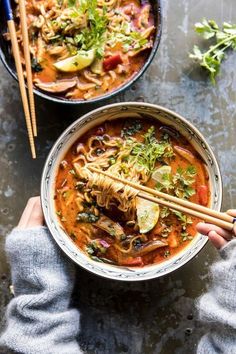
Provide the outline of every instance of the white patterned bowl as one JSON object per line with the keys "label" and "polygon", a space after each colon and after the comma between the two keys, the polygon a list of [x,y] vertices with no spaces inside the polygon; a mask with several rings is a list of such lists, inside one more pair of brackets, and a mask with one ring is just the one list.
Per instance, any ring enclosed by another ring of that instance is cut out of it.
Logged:
{"label": "white patterned bowl", "polygon": [[77,139],[90,129],[106,120],[110,120],[121,117],[126,117],[136,113],[145,115],[146,118],[150,117],[172,126],[184,136],[188,139],[204,160],[208,168],[210,180],[211,198],[211,207],[215,210],[219,211],[221,206],[222,198],[222,185],[219,167],[211,148],[198,130],[184,118],[174,112],[162,107],[147,103],[123,102],[121,103],[108,105],[88,113],[77,120],[63,132],[54,145],[51,150],[45,164],[42,176],[41,187],[41,195],[42,205],[46,223],[56,242],[67,255],[80,266],[97,275],[112,279],[131,281],[145,280],[159,277],[167,274],[181,267],[195,256],[204,246],[207,242],[207,238],[198,234],[188,246],[176,255],[169,259],[159,264],[146,266],[142,268],[116,266],[97,262],[92,260],[83,253],[72,241],[62,228],[55,212],[54,195],[55,180],[59,165],[65,154]]}

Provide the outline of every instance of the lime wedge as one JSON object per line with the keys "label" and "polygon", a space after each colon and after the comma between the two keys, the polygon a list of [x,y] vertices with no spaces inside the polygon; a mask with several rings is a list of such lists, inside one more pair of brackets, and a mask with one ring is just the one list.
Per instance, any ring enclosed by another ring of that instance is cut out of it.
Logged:
{"label": "lime wedge", "polygon": [[168,174],[168,175],[171,174],[171,167],[166,165],[163,166],[159,168],[154,171],[151,178],[157,182],[161,183],[162,181],[162,179],[163,175]]}
{"label": "lime wedge", "polygon": [[158,222],[160,209],[158,204],[150,201],[148,201],[139,197],[136,197],[136,201],[137,219],[140,231],[140,233],[146,233],[153,229],[157,222]]}
{"label": "lime wedge", "polygon": [[95,58],[95,51],[96,50],[92,49],[88,51],[80,51],[74,56],[65,59],[58,62],[54,63],[54,65],[59,71],[66,72],[75,72],[83,69],[91,65]]}

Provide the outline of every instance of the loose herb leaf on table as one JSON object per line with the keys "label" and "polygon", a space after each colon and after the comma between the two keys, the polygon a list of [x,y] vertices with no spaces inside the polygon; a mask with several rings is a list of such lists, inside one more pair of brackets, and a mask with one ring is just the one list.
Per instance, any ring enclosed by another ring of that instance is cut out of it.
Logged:
{"label": "loose herb leaf on table", "polygon": [[215,79],[220,70],[220,66],[223,60],[226,56],[226,50],[231,49],[236,50],[236,24],[232,24],[224,22],[221,29],[214,20],[208,20],[204,19],[200,22],[195,24],[195,31],[210,43],[209,47],[206,51],[202,51],[196,44],[193,48],[193,52],[188,56],[196,61],[209,72],[212,83],[215,84]]}

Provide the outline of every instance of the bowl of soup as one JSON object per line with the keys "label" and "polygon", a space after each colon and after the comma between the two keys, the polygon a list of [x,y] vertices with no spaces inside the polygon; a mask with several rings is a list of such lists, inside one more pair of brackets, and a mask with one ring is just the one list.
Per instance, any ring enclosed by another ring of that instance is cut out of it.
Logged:
{"label": "bowl of soup", "polygon": [[97,172],[92,172],[91,167],[107,172],[111,175],[125,179],[219,211],[221,206],[222,196],[221,176],[217,162],[211,149],[197,128],[180,115],[165,108],[148,103],[122,102],[97,109],[78,119],[59,137],[48,156],[42,175],[41,192],[42,204],[46,222],[55,240],[65,253],[79,265],[95,274],[112,279],[132,281],[151,279],[165,275],[181,267],[195,256],[206,244],[207,238],[197,233],[195,227],[199,219],[167,208],[139,197],[136,190],[115,181]]}
{"label": "bowl of soup", "polygon": [[[158,48],[161,36],[161,7],[160,0],[131,1],[123,0],[119,1],[87,0],[43,1],[26,1],[26,7],[34,88],[36,94],[44,98],[57,102],[63,102],[74,104],[99,101],[105,98],[109,98],[130,86],[143,74],[152,61]],[[6,21],[1,21],[0,28],[0,56],[5,66],[13,77],[17,78],[7,27]],[[19,17],[19,5],[15,4],[14,12],[18,41],[24,66],[23,48]],[[1,1],[0,13],[4,19],[3,5]]]}

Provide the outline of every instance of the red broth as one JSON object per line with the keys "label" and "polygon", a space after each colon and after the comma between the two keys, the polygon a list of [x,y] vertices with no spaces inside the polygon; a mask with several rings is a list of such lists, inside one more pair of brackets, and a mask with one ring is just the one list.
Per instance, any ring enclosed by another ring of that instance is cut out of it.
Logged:
{"label": "red broth", "polygon": [[[186,199],[197,204],[208,205],[210,200],[209,177],[203,161],[191,144],[175,130],[156,121],[142,119],[137,120],[129,118],[109,121],[90,130],[77,141],[69,150],[62,161],[56,178],[55,201],[58,217],[67,234],[83,252],[93,259],[101,262],[110,263],[122,266],[143,266],[162,262],[172,257],[182,250],[192,241],[196,234],[195,226],[200,219],[172,212],[166,208],[160,207],[158,221],[152,225],[153,219],[149,220],[150,231],[140,233],[142,222],[137,220],[137,212],[136,197],[128,198],[126,202],[133,206],[125,211],[121,211],[121,205],[118,201],[121,194],[124,199],[122,188],[116,195],[118,199],[114,199],[110,194],[108,206],[101,206],[101,202],[96,195],[104,196],[107,192],[106,188],[99,186],[98,181],[90,182],[83,173],[91,163],[109,172],[112,167],[121,178],[128,178],[142,184]],[[152,178],[156,170],[162,171],[161,166],[168,166],[169,173],[159,176],[159,182]],[[120,155],[126,145],[131,149],[128,155],[119,160]],[[141,168],[144,172],[144,183],[138,172]],[[156,151],[158,158],[153,158],[152,154]],[[139,150],[139,158],[135,155]],[[154,248],[160,242],[160,247]],[[133,167],[129,168],[132,160]],[[147,214],[151,212],[147,207]]]}

